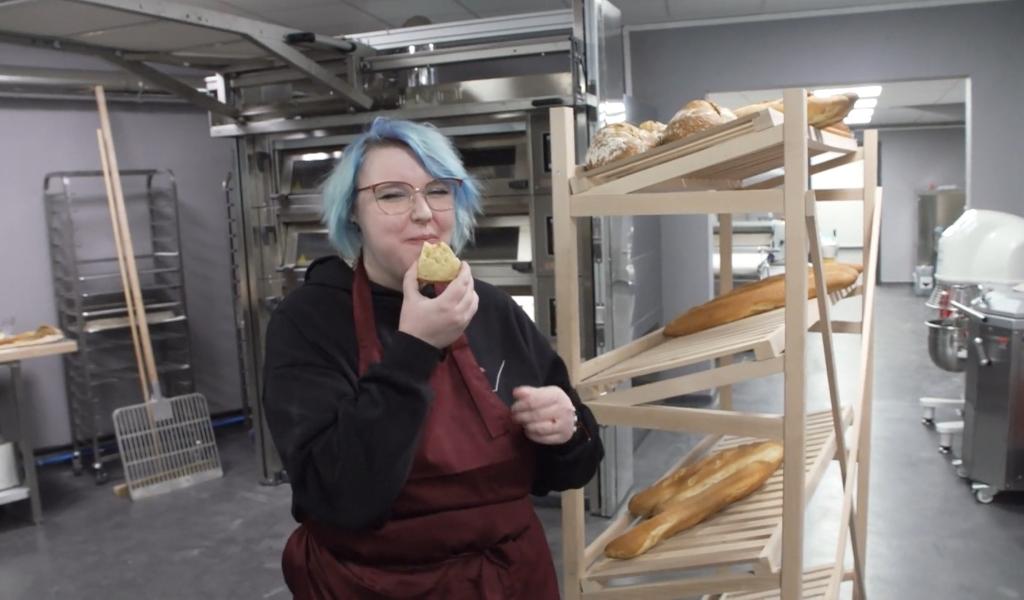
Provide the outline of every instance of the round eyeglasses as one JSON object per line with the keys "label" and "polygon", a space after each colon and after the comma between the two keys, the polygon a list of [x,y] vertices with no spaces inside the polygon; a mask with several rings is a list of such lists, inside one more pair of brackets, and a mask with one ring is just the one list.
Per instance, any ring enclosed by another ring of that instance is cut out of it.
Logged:
{"label": "round eyeglasses", "polygon": [[382,212],[389,215],[401,215],[410,212],[414,206],[414,198],[416,193],[422,194],[427,204],[432,211],[448,211],[454,209],[454,198],[456,192],[462,184],[462,180],[455,178],[438,178],[428,183],[421,188],[417,188],[405,182],[387,181],[356,189],[357,193],[370,189],[376,202]]}

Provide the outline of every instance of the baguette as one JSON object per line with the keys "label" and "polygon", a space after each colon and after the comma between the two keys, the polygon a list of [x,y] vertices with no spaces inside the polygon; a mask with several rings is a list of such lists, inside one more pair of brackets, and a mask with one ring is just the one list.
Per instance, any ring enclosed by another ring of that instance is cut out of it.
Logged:
{"label": "baguette", "polygon": [[[665,327],[664,334],[669,337],[678,337],[691,334],[769,311],[785,305],[785,275],[776,275],[754,283],[738,287],[706,303],[691,309],[678,316]],[[860,273],[859,266],[842,263],[825,263],[824,270],[827,291],[831,293],[848,287],[855,282]],[[816,298],[817,293],[812,269],[808,269],[808,299]]]}
{"label": "baguette", "polygon": [[629,510],[634,516],[643,517],[659,513],[670,503],[690,498],[704,491],[713,485],[736,472],[740,468],[754,461],[773,461],[782,456],[782,446],[775,442],[760,442],[738,446],[710,455],[695,463],[678,469],[653,485],[633,496],[628,505]]}
{"label": "baguette", "polygon": [[781,462],[781,455],[778,462],[754,461],[743,466],[735,472],[688,499],[667,505],[661,513],[642,522],[610,542],[604,549],[606,557],[617,559],[630,559],[645,553],[658,543],[698,524],[732,504],[748,496],[760,488],[776,470]]}
{"label": "baguette", "polygon": [[[824,128],[842,122],[852,109],[858,99],[857,93],[846,93],[827,97],[821,97],[808,94],[807,99],[807,116],[809,125],[818,128]],[[742,117],[769,108],[784,112],[783,99],[762,102],[738,108],[734,111],[737,117]]]}

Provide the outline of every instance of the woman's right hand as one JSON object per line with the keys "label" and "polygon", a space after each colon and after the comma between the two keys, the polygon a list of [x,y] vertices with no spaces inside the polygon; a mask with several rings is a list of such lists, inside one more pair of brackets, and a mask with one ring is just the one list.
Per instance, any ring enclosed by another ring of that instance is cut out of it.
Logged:
{"label": "woman's right hand", "polygon": [[477,311],[479,299],[474,289],[474,284],[469,265],[463,260],[458,275],[441,294],[434,298],[428,298],[420,294],[415,261],[405,275],[403,282],[404,297],[400,315],[399,330],[422,340],[439,349],[446,348],[459,338]]}

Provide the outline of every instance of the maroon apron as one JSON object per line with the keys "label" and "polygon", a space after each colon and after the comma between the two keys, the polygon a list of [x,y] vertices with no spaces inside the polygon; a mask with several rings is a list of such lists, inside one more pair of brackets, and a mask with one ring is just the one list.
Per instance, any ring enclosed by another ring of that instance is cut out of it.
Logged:
{"label": "maroon apron", "polygon": [[[545,535],[528,496],[534,473],[535,448],[513,420],[506,404],[494,393],[463,335],[452,345],[431,376],[429,384],[434,393],[408,479],[392,507],[390,518],[381,529],[362,532],[346,531],[308,518],[289,537],[283,556],[284,575],[289,588],[299,600],[354,598],[518,599],[545,600],[559,597],[557,580]],[[368,277],[360,260],[355,271],[353,298],[360,375],[381,358]]]}

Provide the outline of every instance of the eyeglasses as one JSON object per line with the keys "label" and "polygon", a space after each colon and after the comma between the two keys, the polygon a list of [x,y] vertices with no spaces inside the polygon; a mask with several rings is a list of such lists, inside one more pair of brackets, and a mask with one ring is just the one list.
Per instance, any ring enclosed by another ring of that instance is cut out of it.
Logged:
{"label": "eyeglasses", "polygon": [[455,178],[438,178],[428,183],[421,188],[417,188],[405,182],[387,181],[356,189],[357,192],[371,190],[375,200],[381,211],[389,215],[400,215],[410,212],[414,206],[414,198],[416,193],[421,193],[431,210],[440,212],[452,210],[454,206],[454,198],[456,192],[462,184],[462,180]]}

